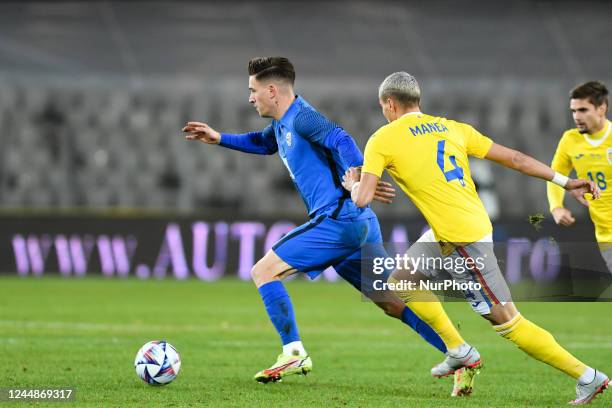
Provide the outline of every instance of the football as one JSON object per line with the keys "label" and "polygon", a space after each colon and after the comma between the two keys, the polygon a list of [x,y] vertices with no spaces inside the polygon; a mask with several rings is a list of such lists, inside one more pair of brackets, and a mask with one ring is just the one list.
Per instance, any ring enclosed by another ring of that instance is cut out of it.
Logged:
{"label": "football", "polygon": [[173,381],[177,376],[179,372],[181,364],[180,356],[176,349],[170,344],[163,340],[161,341],[151,341],[145,344],[138,350],[135,360],[135,367],[137,375],[144,381],[151,385],[164,385]]}

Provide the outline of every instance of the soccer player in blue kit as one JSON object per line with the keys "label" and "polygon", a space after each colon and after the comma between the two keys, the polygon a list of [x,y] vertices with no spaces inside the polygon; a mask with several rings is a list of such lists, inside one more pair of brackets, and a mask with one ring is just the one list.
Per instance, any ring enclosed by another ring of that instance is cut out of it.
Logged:
{"label": "soccer player in blue kit", "polygon": [[[274,365],[255,374],[255,380],[263,383],[279,381],[287,375],[308,373],[312,368],[312,361],[301,342],[291,300],[281,280],[298,271],[308,274],[310,278],[317,277],[326,267],[333,266],[337,273],[362,292],[361,249],[364,244],[380,244],[381,255],[385,256],[378,219],[370,207],[358,208],[341,184],[341,178],[349,167],[361,166],[363,157],[350,134],[327,119],[293,91],[295,72],[290,60],[282,57],[262,57],[253,59],[248,63],[250,102],[262,117],[273,118],[272,123],[261,131],[235,135],[220,133],[203,122],[189,122],[183,129],[187,140],[195,140],[249,153],[265,155],[279,154],[307,208],[310,221],[294,229],[277,242],[253,268],[251,274],[261,296],[269,317],[281,338],[284,349]],[[424,339],[442,352],[447,351],[440,337],[396,297],[373,301],[389,315],[396,317],[419,333]],[[389,183],[380,182],[375,197],[380,201],[389,203],[395,192]]]}

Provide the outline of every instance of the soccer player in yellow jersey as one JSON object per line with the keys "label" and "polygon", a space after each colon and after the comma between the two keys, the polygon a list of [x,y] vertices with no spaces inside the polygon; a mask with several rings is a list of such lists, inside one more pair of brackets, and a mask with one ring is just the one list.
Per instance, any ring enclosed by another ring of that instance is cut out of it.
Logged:
{"label": "soccer player in yellow jersey", "polygon": [[[571,404],[586,404],[606,388],[609,381],[606,375],[584,364],[557,343],[551,334],[521,315],[511,300],[509,291],[496,260],[491,237],[492,225],[472,181],[468,159],[469,155],[488,159],[528,175],[551,181],[563,187],[581,201],[587,192],[598,198],[599,190],[592,181],[569,179],[542,163],[522,153],[497,144],[468,125],[443,118],[420,113],[420,89],[414,77],[404,72],[398,72],[387,77],[379,87],[379,99],[383,114],[390,123],[380,128],[368,141],[361,176],[356,169],[349,169],[344,178],[344,187],[351,192],[351,199],[360,207],[372,202],[378,181],[385,168],[422,213],[432,229],[411,246],[406,255],[412,262],[393,273],[387,284],[416,314],[439,334],[447,346],[446,360],[432,368],[432,376],[443,377],[460,370],[477,370],[481,363],[479,352],[462,338],[433,293],[419,285],[409,286],[404,282],[415,283],[415,277],[435,278],[444,272],[461,283],[479,283],[463,291],[474,310],[490,321],[498,334],[514,343],[529,355],[562,371],[577,380],[576,397]],[[444,259],[443,269],[417,260],[433,258]],[[471,384],[466,384],[465,392],[469,393]]]}
{"label": "soccer player in yellow jersey", "polygon": [[[589,212],[595,227],[595,234],[603,257],[607,265],[608,270],[612,273],[612,185],[610,189],[607,182],[612,181],[612,138],[610,134],[612,126],[606,115],[608,108],[608,90],[602,82],[590,81],[576,87],[570,92],[570,107],[576,127],[565,132],[560,140],[551,165],[554,170],[567,176],[574,168],[579,178],[588,178],[596,183],[601,191],[601,199],[592,202],[589,206]],[[571,226],[575,221],[571,211],[563,207],[564,189],[548,182],[547,191],[550,209],[556,223],[565,226]]]}

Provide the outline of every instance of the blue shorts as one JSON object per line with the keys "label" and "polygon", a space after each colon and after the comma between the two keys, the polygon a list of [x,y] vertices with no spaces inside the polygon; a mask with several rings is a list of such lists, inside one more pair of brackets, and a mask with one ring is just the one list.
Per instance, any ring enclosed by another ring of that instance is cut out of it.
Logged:
{"label": "blue shorts", "polygon": [[[275,244],[272,249],[284,262],[313,279],[323,272],[327,267],[332,266],[340,276],[360,290],[362,285],[361,271],[364,266],[362,260],[361,247],[367,244],[370,249],[373,244],[380,244],[380,256],[386,256],[382,243],[382,236],[377,217],[372,212],[372,217],[366,218],[335,219],[325,215],[320,215],[291,231]],[[368,266],[364,270],[371,270]]]}

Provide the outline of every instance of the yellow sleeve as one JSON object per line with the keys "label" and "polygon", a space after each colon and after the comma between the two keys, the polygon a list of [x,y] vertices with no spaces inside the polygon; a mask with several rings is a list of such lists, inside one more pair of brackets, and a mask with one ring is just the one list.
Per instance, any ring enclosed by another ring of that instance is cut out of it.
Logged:
{"label": "yellow sleeve", "polygon": [[[566,137],[562,137],[552,160],[551,168],[557,172],[567,176],[571,171],[573,167],[570,156],[567,151]],[[563,204],[565,192],[563,188],[550,182],[547,182],[547,195],[549,203],[549,210],[551,211],[556,208],[563,208]]]}
{"label": "yellow sleeve", "polygon": [[474,156],[480,158],[484,158],[489,151],[493,143],[491,139],[483,135],[470,125],[465,125],[464,132],[466,139],[466,150],[468,155]]}
{"label": "yellow sleeve", "polygon": [[362,173],[365,172],[378,176],[380,178],[383,172],[388,165],[389,159],[384,153],[382,139],[379,134],[375,133],[367,142],[364,154],[364,163],[362,169]]}

